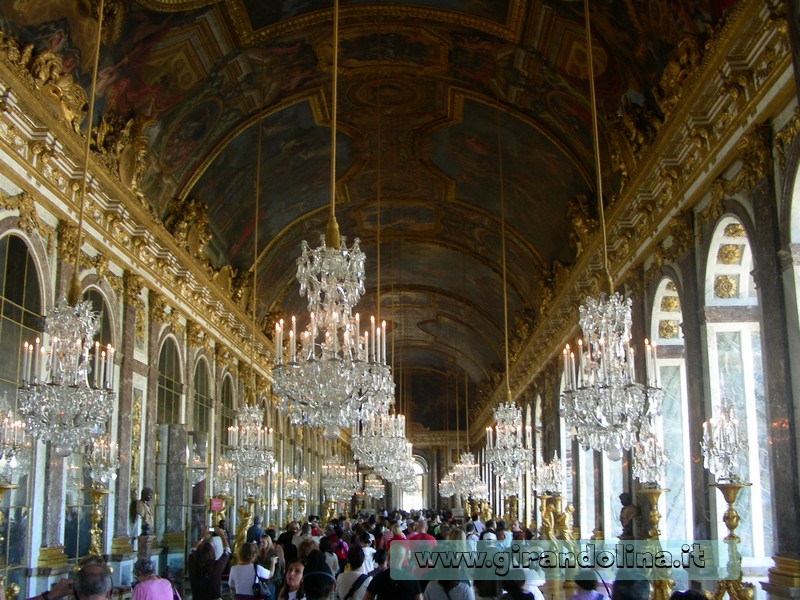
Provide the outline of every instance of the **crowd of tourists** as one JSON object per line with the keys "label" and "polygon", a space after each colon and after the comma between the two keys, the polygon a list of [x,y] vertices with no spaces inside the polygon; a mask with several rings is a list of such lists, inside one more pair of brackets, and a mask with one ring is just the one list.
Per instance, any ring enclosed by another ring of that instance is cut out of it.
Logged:
{"label": "crowd of tourists", "polygon": [[[227,567],[231,552],[225,531],[220,528],[199,540],[189,562],[189,577],[194,600],[215,600],[229,596],[234,600],[250,600],[255,597],[271,600],[489,600],[545,600],[540,588],[546,583],[543,573],[535,568],[517,569],[510,577],[471,580],[467,573],[456,579],[426,581],[424,577],[392,577],[393,566],[408,565],[409,544],[399,543],[403,540],[456,541],[468,544],[482,540],[491,542],[494,547],[510,546],[514,541],[536,540],[536,532],[520,526],[519,521],[487,520],[483,522],[476,513],[464,521],[456,520],[447,512],[424,511],[415,513],[398,512],[341,516],[325,523],[313,515],[303,522],[291,521],[280,533],[264,526],[257,515],[247,533],[246,542],[239,547],[236,567]],[[577,575],[572,600],[646,600],[649,595],[649,582],[644,579],[606,584],[594,571],[582,571]]]}
{"label": "crowd of tourists", "polygon": [[[441,600],[545,600],[540,587],[546,584],[543,572],[534,568],[517,569],[510,577],[471,580],[467,571],[454,579],[427,580],[423,577],[394,577],[393,572],[409,564],[409,544],[402,541],[457,541],[466,548],[480,540],[491,542],[490,547],[510,546],[515,540],[535,540],[535,533],[513,521],[509,526],[502,520],[481,521],[477,514],[462,523],[446,513],[427,512],[411,514],[396,512],[391,514],[338,517],[323,525],[318,517],[310,516],[306,522],[290,522],[281,533],[262,526],[262,520],[256,515],[244,541],[237,549],[237,561],[231,561],[231,547],[225,527],[210,528],[195,544],[189,557],[187,598],[195,600]],[[595,571],[582,570],[574,578],[574,591],[569,600],[648,600],[650,585],[645,577],[620,580],[608,585]],[[51,600],[68,596],[80,600],[101,600],[110,598],[112,593],[110,573],[105,565],[93,562],[80,569],[75,579],[58,581],[51,589],[30,600]],[[182,600],[170,580],[157,576],[150,558],[139,558],[134,565],[135,582],[131,598],[135,600]],[[673,600],[704,600],[700,592],[673,593]]]}

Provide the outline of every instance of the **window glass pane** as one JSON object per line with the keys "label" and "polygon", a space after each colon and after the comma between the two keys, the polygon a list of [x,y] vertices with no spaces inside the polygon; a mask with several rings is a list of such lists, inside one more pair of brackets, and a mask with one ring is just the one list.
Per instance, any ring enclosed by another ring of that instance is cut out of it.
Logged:
{"label": "window glass pane", "polygon": [[223,447],[228,447],[228,428],[233,425],[234,416],[233,405],[233,394],[232,381],[230,377],[224,377],[222,389],[220,424],[220,440]]}
{"label": "window glass pane", "polygon": [[[741,425],[743,434],[747,429],[747,420],[745,408],[745,393],[742,349],[741,345],[742,339],[740,331],[717,332],[716,338],[717,342],[718,365],[720,380],[720,393],[725,400],[733,403],[736,408],[736,417]],[[736,531],[741,539],[741,551],[743,556],[753,556],[752,514],[751,505],[752,500],[750,488],[745,488],[740,492],[737,504],[737,511],[740,516],[740,524]],[[751,482],[750,469],[746,448],[741,454],[737,462],[740,470],[741,481]]]}
{"label": "window glass pane", "polygon": [[773,533],[772,502],[770,480],[770,467],[768,427],[764,394],[761,341],[760,332],[755,331],[750,334],[752,353],[752,370],[754,382],[755,408],[757,434],[758,464],[761,505],[763,509],[763,522],[762,527],[764,539],[764,556],[773,556]]}
{"label": "window glass pane", "polygon": [[5,285],[5,289],[4,298],[21,307],[24,303],[25,277],[28,254],[27,247],[21,239],[15,236],[8,236],[8,255],[6,264]]}
{"label": "window glass pane", "polygon": [[197,365],[194,381],[195,396],[194,409],[194,431],[201,432],[208,432],[211,410],[211,400],[209,396],[208,371],[205,361],[201,360]]}
{"label": "window glass pane", "polygon": [[159,359],[158,394],[158,408],[157,412],[158,424],[178,424],[180,420],[181,397],[182,383],[179,379],[179,373],[172,366],[177,364],[177,348],[175,342],[171,339],[167,339],[163,345]]}
{"label": "window glass pane", "polygon": [[662,407],[663,438],[664,448],[667,454],[667,462],[665,468],[665,487],[672,491],[665,495],[667,507],[664,529],[665,533],[664,538],[669,540],[688,539],[685,516],[686,512],[686,496],[687,492],[685,483],[684,440],[685,426],[682,406],[683,402],[681,370],[679,365],[661,366],[659,370],[664,396]]}

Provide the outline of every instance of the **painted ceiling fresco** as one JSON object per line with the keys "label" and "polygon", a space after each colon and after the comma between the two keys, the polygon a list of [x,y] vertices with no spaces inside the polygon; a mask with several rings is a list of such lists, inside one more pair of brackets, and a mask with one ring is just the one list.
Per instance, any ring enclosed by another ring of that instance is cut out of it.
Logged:
{"label": "painted ceiling fresco", "polygon": [[[389,321],[396,365],[402,365],[412,420],[429,429],[444,429],[456,398],[446,383],[466,376],[473,401],[481,384],[503,367],[503,284],[501,262],[501,207],[505,210],[510,315],[535,313],[559,266],[571,264],[577,254],[569,203],[580,193],[594,199],[594,174],[583,2],[579,0],[341,0],[340,18],[337,150],[337,216],[343,236],[358,237],[367,256],[367,294],[358,308],[363,314],[378,311]],[[163,216],[190,198],[206,204],[213,238],[206,250],[214,269],[231,266],[239,275],[251,272],[254,254],[256,161],[261,130],[257,289],[259,322],[305,309],[294,278],[302,240],[315,245],[325,227],[330,183],[332,0],[106,0],[115,10],[102,44],[97,95],[99,116],[106,112],[145,119],[149,154],[141,188],[156,214]],[[685,34],[700,35],[718,19],[726,1],[668,0],[590,0],[602,157],[608,157],[610,120],[624,104],[648,102],[672,50]],[[95,21],[88,18],[89,0],[16,0],[0,3],[0,26],[5,34],[60,55],[66,70],[88,89]],[[604,178],[615,180],[608,160],[601,161]],[[382,262],[378,290],[377,249]]]}

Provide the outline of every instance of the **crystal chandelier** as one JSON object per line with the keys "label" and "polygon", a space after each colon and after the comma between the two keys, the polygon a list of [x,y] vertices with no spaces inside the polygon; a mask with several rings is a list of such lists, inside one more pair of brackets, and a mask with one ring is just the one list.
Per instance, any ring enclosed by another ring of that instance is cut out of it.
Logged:
{"label": "crystal chandelier", "polygon": [[272,430],[263,426],[263,409],[259,406],[252,404],[245,404],[236,411],[235,425],[228,427],[228,443],[230,447],[227,458],[235,469],[237,475],[241,477],[247,482],[254,482],[264,475],[271,464],[275,462],[274,456],[271,450],[273,434]]}
{"label": "crystal chandelier", "polygon": [[664,470],[668,457],[661,441],[656,434],[655,424],[652,419],[647,419],[640,432],[638,441],[633,450],[633,476],[641,483],[650,487],[657,487],[664,475]]}
{"label": "crystal chandelier", "polygon": [[385,323],[382,331],[373,319],[370,330],[361,335],[361,325],[358,315],[353,316],[353,309],[364,293],[364,273],[365,257],[356,238],[351,248],[347,247],[345,238],[340,236],[335,214],[335,177],[337,116],[338,48],[338,0],[334,0],[334,10],[330,198],[330,212],[326,232],[317,248],[312,250],[304,240],[302,253],[297,262],[297,279],[300,285],[300,294],[307,296],[310,319],[302,335],[298,340],[296,319],[292,316],[291,329],[288,333],[288,360],[285,360],[283,346],[284,324],[281,320],[275,327],[275,361],[273,369],[273,391],[280,400],[280,405],[296,424],[302,422],[316,428],[323,428],[325,440],[336,440],[339,429],[352,427],[358,419],[364,419],[393,399],[394,385],[386,359]]}
{"label": "crystal chandelier", "polygon": [[383,498],[385,493],[384,484],[381,478],[373,475],[367,475],[364,480],[364,493],[367,497],[379,500]]}
{"label": "crystal chandelier", "polygon": [[473,452],[462,452],[459,461],[453,469],[455,489],[455,493],[465,498],[470,497],[477,498],[483,491],[485,487],[480,478],[479,473],[480,465],[475,462],[475,458]]}
{"label": "crystal chandelier", "polygon": [[2,427],[0,427],[0,485],[13,485],[13,480],[18,472],[28,472],[31,466],[32,458],[32,442],[26,431],[25,423],[16,416],[5,391],[0,404],[0,416],[2,416]]}
{"label": "crystal chandelier", "polygon": [[116,443],[110,441],[108,434],[102,434],[92,438],[85,452],[86,462],[86,468],[87,468],[94,487],[105,488],[109,486],[112,482],[116,480],[120,464],[118,449]]}
{"label": "crystal chandelier", "polygon": [[407,493],[413,493],[417,491],[416,474],[413,467],[414,462],[413,453],[413,443],[406,441],[404,453],[399,455],[394,462],[376,468],[376,472],[389,482],[398,487]]}
{"label": "crystal chandelier", "polygon": [[631,346],[631,301],[615,293],[609,297],[601,293],[599,298],[587,298],[586,303],[580,307],[579,323],[586,337],[586,343],[579,339],[577,353],[566,346],[563,355],[565,379],[562,395],[564,413],[568,426],[574,427],[580,444],[596,450],[612,452],[622,449],[629,449],[636,444],[646,416],[659,414],[663,391],[657,387],[654,346],[646,345],[647,386],[636,382],[634,371],[634,352]]}
{"label": "crystal chandelier", "polygon": [[286,480],[284,491],[285,496],[297,501],[306,500],[308,495],[308,482],[304,476],[298,477],[293,476]]}
{"label": "crystal chandelier", "polygon": [[500,496],[504,499],[515,496],[519,493],[519,482],[518,478],[512,478],[502,477],[500,480]]}
{"label": "crystal chandelier", "polygon": [[19,391],[20,412],[25,416],[31,434],[43,442],[52,442],[55,453],[59,456],[67,456],[87,443],[95,431],[103,429],[113,410],[115,394],[112,390],[114,379],[114,349],[109,346],[103,349],[93,341],[98,325],[98,314],[92,311],[92,303],[87,301],[71,305],[62,297],[46,320],[45,331],[51,340],[49,349],[37,337],[35,343],[24,342],[21,387]]}
{"label": "crystal chandelier", "polygon": [[536,476],[533,483],[535,490],[541,494],[550,493],[559,494],[562,488],[563,480],[563,471],[562,464],[555,451],[552,461],[540,466],[537,470]]}
{"label": "crystal chandelier", "polygon": [[452,470],[447,472],[445,476],[440,480],[439,485],[439,492],[440,496],[447,498],[454,496],[456,492],[455,478]]}
{"label": "crystal chandelier", "polygon": [[494,409],[494,415],[496,423],[494,430],[487,426],[486,433],[486,454],[488,462],[492,464],[495,474],[501,478],[516,479],[524,471],[526,464],[531,461],[532,453],[532,431],[530,426],[526,427],[523,436],[522,415],[521,410],[516,404],[510,402],[501,404]]}
{"label": "crystal chandelier", "polygon": [[391,471],[393,466],[406,450],[406,437],[405,416],[403,415],[381,413],[377,415],[372,415],[358,427],[354,427],[351,445],[355,458],[363,465],[386,471]]}
{"label": "crystal chandelier", "polygon": [[214,486],[217,495],[228,496],[231,494],[233,484],[235,477],[235,472],[233,464],[223,459],[218,462],[215,470],[214,479]]}
{"label": "crystal chandelier", "polygon": [[574,427],[580,444],[595,450],[618,454],[621,449],[629,449],[637,442],[644,415],[658,415],[662,392],[658,389],[654,347],[647,346],[647,385],[637,383],[634,365],[634,351],[631,345],[631,301],[614,291],[609,265],[600,162],[597,112],[592,55],[591,33],[588,3],[585,4],[587,54],[592,112],[593,138],[598,206],[602,237],[603,267],[608,294],[602,292],[595,298],[589,296],[579,310],[579,321],[585,340],[580,340],[575,352],[568,347],[563,352],[564,388],[562,394],[564,415],[569,427]]}
{"label": "crystal chandelier", "polygon": [[[348,251],[343,243],[337,252],[326,246],[315,249],[329,255],[330,260],[320,264],[313,278],[318,284],[311,285],[301,279],[301,268],[297,273],[302,289],[318,289],[317,294],[309,294],[310,323],[298,342],[295,316],[289,331],[288,362],[283,355],[284,324],[282,319],[276,326],[276,360],[273,369],[273,392],[279,397],[281,406],[295,424],[306,423],[311,427],[322,428],[325,440],[332,441],[338,438],[339,429],[353,427],[357,421],[369,419],[371,415],[387,411],[394,394],[394,384],[386,357],[385,335],[380,327],[374,327],[362,335],[359,315],[352,316],[353,299],[340,292],[348,287],[346,280],[356,273],[348,268],[342,271],[335,269],[353,250]],[[323,301],[319,297],[319,289],[327,287]],[[358,274],[363,292],[363,265]],[[356,242],[354,249],[363,257]],[[304,255],[309,248],[304,242]]]}
{"label": "crystal chandelier", "polygon": [[746,439],[740,430],[735,406],[723,396],[718,416],[713,417],[703,424],[703,436],[701,442],[701,447],[704,457],[704,467],[716,475],[718,481],[736,483],[740,481],[740,476],[737,468],[742,462],[741,456],[747,449]]}
{"label": "crystal chandelier", "polygon": [[326,458],[323,464],[323,470],[321,478],[321,486],[328,500],[339,503],[348,501],[355,493],[361,489],[360,473],[358,473],[356,466],[352,463],[346,465],[338,456],[334,455]]}

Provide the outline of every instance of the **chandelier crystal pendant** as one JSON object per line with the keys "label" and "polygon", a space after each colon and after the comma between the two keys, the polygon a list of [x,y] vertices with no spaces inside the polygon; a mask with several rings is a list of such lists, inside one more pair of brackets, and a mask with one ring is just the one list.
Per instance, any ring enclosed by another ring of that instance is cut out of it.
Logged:
{"label": "chandelier crystal pendant", "polygon": [[98,328],[98,314],[93,312],[91,301],[70,304],[62,297],[46,320],[45,330],[50,342],[49,348],[37,338],[34,343],[24,342],[23,347],[21,385],[19,392],[20,411],[25,417],[31,434],[43,442],[51,442],[57,456],[67,456],[90,441],[95,431],[103,430],[113,411],[115,395],[112,389],[114,382],[114,350],[110,345],[104,348],[92,341]]}
{"label": "chandelier crystal pendant", "polygon": [[263,408],[254,404],[246,404],[237,410],[235,425],[228,427],[228,443],[231,448],[228,452],[227,459],[233,466],[237,475],[247,482],[254,482],[265,475],[270,466],[276,461],[271,450],[273,439],[273,431],[263,426]]}
{"label": "chandelier crystal pendant", "polygon": [[235,468],[233,464],[223,458],[217,463],[214,474],[214,487],[216,495],[228,496],[231,494],[235,477]]}
{"label": "chandelier crystal pendant", "polygon": [[355,459],[365,466],[374,468],[385,472],[393,470],[393,467],[405,452],[407,440],[406,436],[405,415],[381,413],[377,415],[372,415],[358,427],[354,427],[351,445]]}
{"label": "chandelier crystal pendant", "polygon": [[6,391],[0,401],[0,416],[2,420],[0,427],[0,485],[14,485],[14,480],[17,473],[24,473],[29,471],[32,463],[32,441],[27,432],[24,421],[18,418],[10,403]]}
{"label": "chandelier crystal pendant", "polygon": [[108,434],[102,434],[92,438],[85,452],[86,462],[86,467],[92,480],[94,487],[105,488],[109,486],[112,482],[116,480],[120,464],[118,449],[116,443],[110,441]]}
{"label": "chandelier crystal pendant", "polygon": [[539,466],[533,484],[535,491],[541,494],[547,493],[560,494],[563,483],[563,469],[562,464],[556,452],[554,452],[553,460],[548,463]]}
{"label": "chandelier crystal pendant", "polygon": [[383,498],[385,494],[385,490],[383,481],[381,478],[374,475],[367,475],[364,480],[364,493],[367,497],[379,500]]}
{"label": "chandelier crystal pendant", "polygon": [[740,483],[739,467],[742,463],[742,455],[747,449],[746,438],[740,430],[735,407],[723,394],[718,416],[713,417],[703,424],[703,436],[701,440],[701,447],[704,458],[704,467],[716,476],[718,482]]}
{"label": "chandelier crystal pendant", "polygon": [[668,460],[668,456],[660,439],[656,434],[655,423],[650,420],[639,434],[639,438],[633,449],[633,476],[644,485],[651,487],[658,487],[664,476],[665,466]]}
{"label": "chandelier crystal pendant", "polygon": [[475,462],[475,458],[473,452],[462,452],[459,461],[453,468],[453,476],[455,487],[455,493],[465,498],[470,497],[477,499],[484,491],[486,487],[481,480],[479,473],[480,465]]}
{"label": "chandelier crystal pendant", "polygon": [[532,431],[530,426],[526,427],[523,435],[522,416],[520,408],[512,402],[499,404],[494,410],[494,415],[496,423],[494,429],[487,427],[486,432],[486,458],[492,464],[495,474],[501,478],[513,480],[518,478],[532,458]]}
{"label": "chandelier crystal pendant", "polygon": [[324,461],[321,481],[321,485],[327,499],[337,503],[346,502],[357,492],[361,490],[361,478],[356,466],[352,463],[346,465],[341,458],[336,455],[327,457]]}

